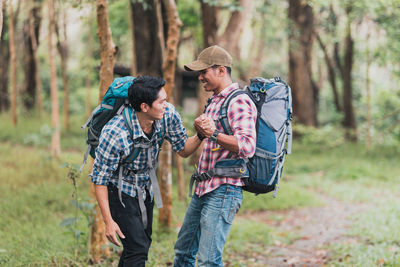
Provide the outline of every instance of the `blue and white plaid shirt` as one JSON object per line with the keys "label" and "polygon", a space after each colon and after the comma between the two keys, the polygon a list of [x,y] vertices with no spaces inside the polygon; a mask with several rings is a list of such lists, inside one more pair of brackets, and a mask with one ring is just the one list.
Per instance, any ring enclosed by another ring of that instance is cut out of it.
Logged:
{"label": "blue and white plaid shirt", "polygon": [[[181,117],[172,104],[168,103],[164,116],[165,122],[165,128],[164,132],[161,120],[154,121],[153,134],[150,141],[141,128],[135,110],[132,111],[133,137],[131,137],[125,123],[122,115],[115,115],[103,128],[100,137],[98,146],[95,152],[96,156],[90,176],[93,183],[99,185],[108,185],[110,182],[118,187],[118,167],[122,157],[129,156],[132,151],[134,144],[143,143],[152,143],[150,150],[153,164],[155,164],[160,150],[159,143],[160,139],[159,132],[162,131],[163,138],[168,140],[172,144],[172,149],[176,152],[181,151],[184,147],[188,137],[186,130],[182,123]],[[131,171],[128,175],[124,175],[122,182],[122,192],[132,197],[136,197],[136,191],[133,184],[136,183],[140,188],[144,189],[149,183],[148,150],[141,148],[139,154],[135,160],[131,163],[124,165],[124,168]]]}

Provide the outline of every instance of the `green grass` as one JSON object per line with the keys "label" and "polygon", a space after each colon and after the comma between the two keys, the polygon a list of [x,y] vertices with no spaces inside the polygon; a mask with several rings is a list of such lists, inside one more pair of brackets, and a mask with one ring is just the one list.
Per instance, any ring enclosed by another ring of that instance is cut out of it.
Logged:
{"label": "green grass", "polygon": [[[347,235],[354,236],[355,243],[338,243],[331,247],[334,253],[330,266],[400,266],[399,258],[400,198],[398,181],[400,174],[400,167],[398,163],[399,147],[376,147],[367,152],[361,145],[330,143],[328,148],[320,137],[314,145],[309,139],[301,143],[295,140],[292,155],[287,155],[285,168],[277,198],[272,198],[272,194],[255,196],[245,192],[241,209],[233,224],[224,252],[224,261],[231,266],[252,266],[252,258],[264,252],[266,247],[276,242],[289,243],[295,238],[295,233],[277,233],[274,228],[261,222],[246,218],[246,214],[268,210],[283,210],[295,208],[326,205],[326,196],[350,203],[364,203],[372,207],[356,218]],[[76,209],[71,203],[74,191],[71,180],[67,176],[68,170],[60,166],[65,162],[80,165],[85,147],[85,138],[79,127],[84,122],[84,116],[71,117],[71,131],[62,133],[62,159],[56,160],[52,159],[48,152],[48,147],[51,131],[48,125],[49,117],[40,120],[33,118],[21,118],[16,128],[12,127],[7,113],[0,116],[0,169],[0,266],[89,266],[88,243],[88,223],[82,213],[78,213],[80,219],[74,227],[84,233],[76,243],[73,234],[60,224],[63,220],[76,216]],[[165,266],[173,261],[173,247],[189,201],[188,196],[185,201],[178,201],[174,169],[173,176],[173,218],[172,229],[168,232],[158,231],[157,210],[155,210],[153,240],[149,256],[148,266]],[[88,199],[88,166],[77,180],[78,196],[85,203]],[[117,248],[113,247],[114,252],[111,258],[99,265],[109,266],[118,262]],[[187,184],[193,168],[185,160],[185,178]],[[279,216],[273,216],[268,220],[282,220]]]}

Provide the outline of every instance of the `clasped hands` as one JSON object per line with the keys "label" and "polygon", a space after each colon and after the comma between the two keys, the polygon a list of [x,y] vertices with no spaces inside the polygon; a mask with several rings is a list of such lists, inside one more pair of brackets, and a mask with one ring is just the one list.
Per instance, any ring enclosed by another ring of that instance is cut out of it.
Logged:
{"label": "clasped hands", "polygon": [[215,123],[212,119],[208,117],[204,114],[202,114],[194,120],[194,126],[196,131],[201,135],[207,138],[208,138],[213,134],[216,129]]}

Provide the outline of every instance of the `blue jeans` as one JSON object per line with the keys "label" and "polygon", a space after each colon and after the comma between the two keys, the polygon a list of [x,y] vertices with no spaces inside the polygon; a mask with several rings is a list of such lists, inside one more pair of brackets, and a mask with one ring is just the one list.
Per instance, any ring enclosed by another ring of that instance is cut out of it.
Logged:
{"label": "blue jeans", "polygon": [[242,188],[236,186],[225,184],[214,190],[200,197],[194,195],[186,212],[185,218],[179,233],[177,241],[174,248],[175,252],[174,267],[189,266],[195,266],[196,258],[197,253],[198,266],[223,266],[222,259],[222,254],[225,242],[235,215],[240,208],[242,201]]}

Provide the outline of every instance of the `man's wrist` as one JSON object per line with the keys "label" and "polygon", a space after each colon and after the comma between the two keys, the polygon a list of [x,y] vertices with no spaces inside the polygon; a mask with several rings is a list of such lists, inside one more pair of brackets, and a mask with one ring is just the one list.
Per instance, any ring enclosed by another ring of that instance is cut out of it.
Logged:
{"label": "man's wrist", "polygon": [[197,136],[200,141],[203,141],[205,138],[205,136],[204,136],[199,133],[197,133]]}
{"label": "man's wrist", "polygon": [[209,137],[210,141],[215,142],[217,142],[218,134],[220,134],[220,131],[216,129],[215,129],[212,135]]}

